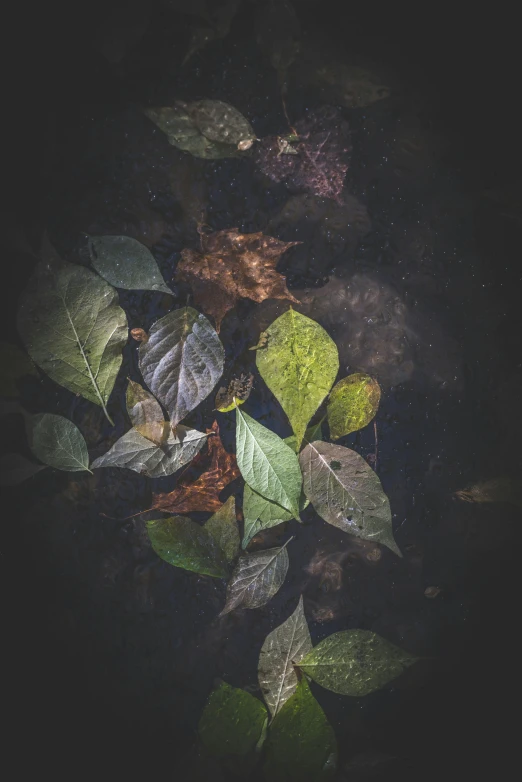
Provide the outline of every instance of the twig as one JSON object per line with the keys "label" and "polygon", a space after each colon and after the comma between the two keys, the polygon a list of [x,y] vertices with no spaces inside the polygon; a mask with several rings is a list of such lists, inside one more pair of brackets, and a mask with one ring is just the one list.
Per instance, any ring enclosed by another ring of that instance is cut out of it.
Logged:
{"label": "twig", "polygon": [[375,419],[374,422],[374,426],[375,448],[375,463],[374,467],[376,473],[377,472],[378,454],[378,438],[377,425]]}

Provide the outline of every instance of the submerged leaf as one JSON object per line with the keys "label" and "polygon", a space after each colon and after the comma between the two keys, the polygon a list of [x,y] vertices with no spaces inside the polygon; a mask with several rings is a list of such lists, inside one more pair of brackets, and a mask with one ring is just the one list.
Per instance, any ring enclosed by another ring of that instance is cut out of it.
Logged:
{"label": "submerged leaf", "polygon": [[262,702],[244,690],[232,687],[223,681],[210,695],[203,711],[198,728],[200,737],[207,751],[211,754],[218,757],[237,756],[244,756],[255,750],[261,736],[267,717],[267,712]]}
{"label": "submerged leaf", "polygon": [[477,483],[463,490],[455,492],[455,497],[462,500],[473,503],[505,502],[512,504],[519,508],[522,508],[522,489],[520,481],[516,481],[507,475]]}
{"label": "submerged leaf", "polygon": [[158,266],[149,249],[138,241],[128,236],[88,236],[88,246],[91,262],[98,273],[113,286],[129,290],[153,290],[174,295],[165,283]]}
{"label": "submerged leaf", "polygon": [[210,394],[223,372],[224,360],[224,350],[217,334],[205,316],[190,307],[185,307],[169,313],[158,321],[151,327],[148,340],[139,344],[139,364],[145,383],[168,411],[173,428],[182,420],[202,401]]}
{"label": "submerged leaf", "polygon": [[18,313],[18,330],[29,354],[36,364],[56,382],[102,407],[109,421],[113,423],[107,412],[106,405],[122,362],[122,350],[128,339],[126,315],[119,305],[116,291],[96,274],[83,267],[65,264],[60,268],[52,268],[41,263],[37,268],[26,291],[22,297]]}
{"label": "submerged leaf", "polygon": [[0,364],[2,368],[2,373],[0,379],[0,396],[9,397],[19,397],[18,381],[25,376],[31,376],[38,377],[38,373],[34,364],[28,355],[14,344],[4,342],[0,342]]}
{"label": "submerged leaf", "polygon": [[257,608],[266,604],[276,593],[283,584],[289,565],[289,561],[286,546],[291,539],[282,546],[241,556],[233,572],[227,588],[226,604],[220,615],[223,615],[238,607],[247,608]]}
{"label": "submerged leaf", "polygon": [[294,431],[299,449],[308,423],[315,412],[332,387],[339,368],[339,359],[336,345],[325,330],[315,321],[291,309],[275,320],[264,333],[268,338],[266,347],[256,352],[256,365],[262,377],[284,410]]}
{"label": "submerged leaf", "polygon": [[170,564],[190,571],[219,578],[227,578],[229,574],[227,564],[221,551],[214,538],[206,529],[190,519],[182,516],[176,516],[163,519],[152,520],[147,522],[147,531],[154,551],[164,560]]}
{"label": "submerged leaf", "polygon": [[344,378],[335,385],[330,394],[327,409],[330,436],[334,440],[363,428],[374,418],[380,401],[381,390],[377,381],[364,373],[354,373]]}
{"label": "submerged leaf", "polygon": [[362,457],[352,450],[338,445],[317,441],[307,445],[300,455],[300,462],[303,473],[305,493],[319,515],[330,524],[358,537],[385,545],[398,555],[402,556],[393,537],[390,505],[377,475]]}
{"label": "submerged leaf", "polygon": [[144,437],[150,440],[156,445],[164,445],[168,440],[171,430],[170,423],[164,420],[163,411],[155,398],[136,382],[129,380],[126,395],[126,405],[130,420],[134,428]]}
{"label": "submerged leaf", "polygon": [[204,528],[209,535],[213,538],[216,544],[221,551],[224,559],[228,564],[232,563],[238,554],[240,549],[240,539],[235,510],[235,497],[231,496],[213,516],[205,523]]}
{"label": "submerged leaf", "polygon": [[269,500],[257,493],[246,483],[244,487],[243,498],[244,534],[242,543],[242,547],[245,549],[253,537],[263,530],[267,529],[294,518],[292,512],[288,511],[276,503]]}
{"label": "submerged leaf", "polygon": [[40,471],[45,469],[45,465],[43,465],[31,462],[22,455],[17,453],[7,453],[0,456],[0,486],[9,486],[18,485]]}
{"label": "submerged leaf", "polygon": [[336,104],[350,108],[365,107],[370,105],[389,96],[390,92],[389,88],[382,84],[375,74],[363,68],[339,62],[333,62],[328,64],[321,63],[317,66],[310,68],[310,74],[314,82],[320,87],[327,98]]}
{"label": "submerged leaf", "polygon": [[272,631],[266,638],[261,649],[259,662],[258,673],[260,687],[271,714],[275,715],[296,690],[298,684],[298,680],[294,665],[299,663],[312,648],[312,644],[308,627],[304,613],[302,595],[297,606],[293,613],[287,620]]}
{"label": "submerged leaf", "polygon": [[379,689],[398,676],[418,659],[370,631],[356,629],[334,633],[327,637],[311,650],[299,663],[299,667],[316,682],[327,689],[340,694],[360,697]]}
{"label": "submerged leaf", "polygon": [[330,778],[335,772],[337,753],[335,734],[321,707],[312,694],[307,680],[303,677],[297,686],[295,693],[289,698],[276,715],[270,727],[266,747],[265,778],[274,782],[320,782]]}
{"label": "submerged leaf", "polygon": [[89,457],[85,440],[79,429],[69,420],[60,415],[48,414],[39,414],[34,416],[28,425],[29,443],[31,449],[40,461],[49,466],[66,471],[89,471]]}

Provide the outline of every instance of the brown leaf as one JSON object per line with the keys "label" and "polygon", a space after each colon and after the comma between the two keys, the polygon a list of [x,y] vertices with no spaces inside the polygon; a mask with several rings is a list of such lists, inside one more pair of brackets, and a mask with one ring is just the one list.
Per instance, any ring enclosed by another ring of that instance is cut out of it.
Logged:
{"label": "brown leaf", "polygon": [[276,271],[276,266],[281,256],[286,250],[300,242],[284,242],[261,233],[241,234],[234,228],[210,234],[202,234],[202,252],[185,248],[182,252],[182,259],[177,269],[177,279],[186,282],[191,286],[196,304],[206,313],[214,317],[218,333],[223,318],[228,311],[233,308],[239,298],[248,298],[258,303],[266,299],[285,299],[299,304],[287,289],[284,276]]}
{"label": "brown leaf", "polygon": [[150,336],[141,328],[133,328],[130,332],[131,336],[134,340],[138,342],[143,343],[147,342]]}
{"label": "brown leaf", "polygon": [[[219,434],[219,427],[216,420],[208,431],[208,455],[210,459],[210,468],[195,480],[188,473],[180,479],[175,489],[169,493],[162,493],[154,495],[152,509],[176,513],[183,513],[199,511],[215,512],[221,507],[222,503],[219,499],[219,495],[226,486],[240,475],[235,455],[224,450]],[[196,466],[206,459],[198,454],[192,462],[192,466]]]}

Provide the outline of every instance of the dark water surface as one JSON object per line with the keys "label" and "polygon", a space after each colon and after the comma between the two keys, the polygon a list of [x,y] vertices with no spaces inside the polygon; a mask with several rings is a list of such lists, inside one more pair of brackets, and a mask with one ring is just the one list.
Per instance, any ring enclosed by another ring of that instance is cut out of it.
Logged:
{"label": "dark water surface", "polygon": [[[45,226],[62,256],[86,264],[82,233],[131,235],[150,247],[170,284],[183,247],[198,247],[196,220],[202,213],[213,230],[259,231],[304,244],[284,256],[279,266],[306,313],[324,325],[339,347],[342,374],[363,369],[379,379],[384,392],[377,418],[379,445],[377,470],[391,504],[395,537],[405,556],[400,560],[385,548],[378,562],[367,558],[367,550],[308,510],[269,542],[295,534],[286,584],[264,608],[216,617],[224,603],[225,583],[168,566],[152,552],[141,519],[117,520],[149,506],[153,489],[170,490],[176,479],[152,481],[126,470],[104,469],[89,477],[46,470],[18,488],[7,490],[1,563],[6,616],[11,620],[5,642],[14,653],[4,672],[17,685],[12,714],[25,748],[48,773],[73,777],[85,768],[106,775],[177,773],[185,779],[227,779],[219,767],[196,765],[196,727],[203,705],[217,676],[256,694],[258,653],[265,636],[292,612],[301,591],[314,643],[336,630],[368,628],[423,659],[399,680],[362,700],[312,688],[337,733],[340,752],[338,780],[459,778],[481,770],[501,776],[515,749],[506,707],[518,684],[515,633],[519,613],[520,509],[507,503],[470,504],[453,499],[453,492],[479,481],[506,475],[518,480],[521,472],[520,231],[522,224],[515,46],[498,8],[491,18],[444,17],[440,10],[375,9],[295,0],[302,28],[327,55],[358,66],[373,62],[391,96],[364,108],[340,108],[351,129],[352,155],[345,186],[353,211],[349,224],[330,228],[284,209],[290,195],[284,186],[262,181],[249,160],[200,161],[174,148],[141,112],[140,106],[206,98],[226,100],[250,119],[258,137],[287,131],[275,72],[256,46],[251,2],[242,3],[228,36],[211,44],[181,67],[192,18],[156,1],[116,9],[98,4],[39,13],[24,40],[26,75],[9,212],[4,215],[12,283],[3,289],[4,339],[15,342],[14,304],[36,261],[16,242],[17,226],[35,250]],[[25,384],[22,400],[30,412],[58,412],[71,418],[84,433],[93,460],[128,428],[124,399],[127,376],[139,379],[134,346],[129,345],[110,405],[114,430],[98,408],[43,379]],[[271,301],[258,305],[243,301],[226,317],[220,334],[230,363],[253,367],[249,346],[286,305]],[[171,297],[149,292],[118,292],[131,327],[147,327],[173,307]],[[290,434],[288,422],[265,385],[257,381],[247,411],[284,437]],[[332,99],[294,73],[286,100],[292,122]],[[111,59],[119,59],[111,33],[131,17],[144,32],[117,63],[99,52],[104,40]],[[3,447],[29,454],[18,418],[4,418]],[[372,426],[340,441],[366,456],[375,450]],[[199,429],[212,423],[213,394],[188,420]],[[219,414],[222,438],[229,451],[234,441],[233,417]],[[433,600],[423,594],[430,585],[442,590]],[[174,307],[185,303],[186,291],[180,288]]]}

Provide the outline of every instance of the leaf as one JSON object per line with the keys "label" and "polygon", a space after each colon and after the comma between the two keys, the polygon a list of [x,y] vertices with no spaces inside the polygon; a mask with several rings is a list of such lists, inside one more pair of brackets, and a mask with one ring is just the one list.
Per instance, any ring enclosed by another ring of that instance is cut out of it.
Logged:
{"label": "leaf", "polygon": [[237,377],[233,378],[227,387],[221,387],[217,393],[215,401],[216,409],[223,413],[233,411],[236,406],[244,403],[249,398],[253,383],[253,373],[248,374],[244,373]]}
{"label": "leaf", "polygon": [[327,413],[331,439],[336,440],[343,436],[362,429],[374,418],[380,402],[381,390],[377,381],[364,373],[354,373],[339,381],[331,391],[327,407]]}
{"label": "leaf", "polygon": [[357,629],[334,633],[327,637],[311,650],[299,663],[299,667],[316,682],[327,689],[340,694],[358,697],[366,695],[379,689],[398,676],[407,668],[416,662],[416,658],[371,631]]}
{"label": "leaf", "polygon": [[[161,511],[184,513],[182,512],[209,511],[214,512],[220,509],[222,504],[219,499],[219,495],[225,487],[239,476],[239,471],[234,454],[229,453],[224,449],[220,438],[218,425],[215,421],[211,429],[207,430],[208,440],[208,454],[210,458],[210,468],[195,480],[189,474],[185,474],[178,482],[177,486],[172,492],[156,494],[153,499],[153,508]],[[194,461],[199,463],[204,458],[199,455]]]}
{"label": "leaf", "polygon": [[234,307],[239,298],[248,298],[258,303],[268,298],[283,299],[298,303],[288,290],[283,276],[276,271],[276,266],[284,252],[299,243],[281,241],[262,233],[240,234],[237,229],[228,229],[201,236],[202,250],[182,249],[182,259],[177,268],[176,279],[187,283],[191,286],[195,303],[214,318],[218,332],[225,314]]}
{"label": "leaf", "polygon": [[30,356],[40,368],[59,384],[102,407],[109,421],[113,423],[107,412],[106,406],[122,362],[122,350],[127,341],[127,321],[124,311],[119,307],[116,291],[96,274],[83,267],[65,264],[60,269],[39,264],[21,301],[18,313],[18,331]]}
{"label": "leaf", "polygon": [[89,457],[86,442],[79,429],[69,420],[63,416],[45,413],[33,416],[28,426],[29,442],[30,448],[38,459],[45,464],[66,471],[89,471]]}
{"label": "leaf", "polygon": [[288,511],[277,504],[263,497],[252,489],[247,483],[244,487],[243,498],[244,534],[242,544],[243,550],[247,547],[253,537],[263,530],[267,529],[294,518],[292,512]]}
{"label": "leaf", "polygon": [[212,3],[210,7],[206,10],[205,14],[199,14],[202,20],[207,26],[204,27],[200,26],[194,27],[192,33],[188,51],[181,65],[185,65],[192,55],[204,47],[208,42],[226,37],[229,32],[231,23],[239,5],[242,0],[225,0],[224,4],[218,5]]}
{"label": "leaf", "polygon": [[158,446],[133,428],[117,440],[108,452],[96,459],[92,464],[92,468],[111,467],[127,468],[151,478],[157,478],[171,475],[191,460],[203,446],[207,436],[199,431],[179,425],[176,430],[176,434],[170,431],[167,441],[162,446]]}
{"label": "leaf", "polygon": [[130,420],[134,428],[144,437],[159,446],[167,443],[171,430],[170,423],[164,420],[163,412],[157,400],[139,384],[129,379],[126,395],[126,405]]}
{"label": "leaf", "polygon": [[[323,439],[322,426],[324,420],[324,416],[320,421],[306,429],[304,437],[301,446],[310,442]],[[296,435],[291,435],[283,440],[297,453],[299,453],[300,448],[298,447]]]}
{"label": "leaf", "polygon": [[232,687],[223,681],[210,695],[203,711],[198,728],[200,737],[207,751],[211,754],[218,757],[235,756],[244,756],[255,750],[262,733],[267,717],[267,712],[262,702],[244,690]]}
{"label": "leaf", "polygon": [[454,496],[458,499],[473,503],[506,502],[514,505],[519,508],[522,508],[522,489],[519,480],[515,480],[508,476],[503,476],[477,483],[463,490],[457,491]]}
{"label": "leaf", "polygon": [[227,578],[229,574],[223,555],[214,538],[206,529],[190,519],[182,516],[177,516],[164,519],[151,520],[146,523],[148,534],[153,548],[160,558],[172,565],[194,572],[219,578]]}
{"label": "leaf", "polygon": [[204,528],[208,534],[212,537],[220,550],[226,563],[231,564],[238,554],[240,549],[240,540],[235,509],[235,497],[231,496],[213,516],[205,523]]}
{"label": "leaf", "polygon": [[0,486],[9,486],[18,485],[40,471],[45,469],[45,465],[38,464],[31,462],[22,455],[17,453],[5,453],[0,456]]}
{"label": "leaf", "polygon": [[300,25],[296,14],[290,2],[287,1],[270,5],[262,4],[258,8],[255,21],[256,39],[259,47],[264,54],[268,56],[272,65],[277,71],[280,84],[284,85],[287,70],[294,60],[300,48]]}
{"label": "leaf", "polygon": [[382,84],[375,74],[363,68],[339,62],[332,62],[328,64],[321,63],[317,66],[310,68],[310,73],[314,82],[320,87],[324,95],[335,104],[350,108],[365,107],[370,105],[389,96],[390,92],[389,88]]}
{"label": "leaf", "polygon": [[168,411],[172,428],[182,420],[202,401],[210,394],[223,372],[224,360],[224,350],[217,334],[205,316],[190,307],[185,307],[169,313],[154,324],[149,331],[149,339],[139,344],[139,366],[147,386]]}
{"label": "leaf", "polygon": [[302,478],[297,457],[290,447],[277,435],[237,408],[236,413],[236,458],[239,469],[244,479],[254,491],[291,512],[293,516],[298,517],[302,483]]}
{"label": "leaf", "polygon": [[268,338],[266,347],[256,352],[256,365],[263,379],[281,405],[289,420],[295,435],[299,449],[308,423],[315,412],[332,387],[339,369],[339,359],[336,345],[325,330],[313,320],[291,309],[275,320],[264,333]]}
{"label": "leaf", "polygon": [[38,373],[35,366],[27,354],[21,350],[16,345],[6,342],[0,342],[0,364],[2,368],[2,374],[0,380],[0,396],[9,397],[19,397],[18,381],[25,376],[33,376],[38,377]]}
{"label": "leaf", "polygon": [[220,615],[221,616],[238,607],[247,608],[257,608],[266,604],[276,593],[282,585],[285,579],[289,564],[286,548],[292,537],[283,546],[247,554],[241,556],[233,572],[227,587],[226,603]]}
{"label": "leaf", "polygon": [[304,448],[299,457],[304,481],[304,492],[319,515],[330,524],[358,537],[385,545],[398,555],[402,556],[393,537],[390,505],[377,475],[362,457],[352,450],[341,446],[315,441]]}
{"label": "leaf", "polygon": [[318,782],[330,778],[335,772],[337,753],[335,734],[321,707],[312,694],[307,681],[303,676],[294,693],[284,704],[271,723],[266,746],[266,760],[264,768],[265,778],[274,782]]}
{"label": "leaf", "polygon": [[303,599],[301,595],[297,607],[293,613],[287,620],[272,631],[266,638],[261,649],[258,670],[260,688],[271,713],[273,717],[294,693],[298,684],[298,679],[293,664],[298,664],[313,647],[303,608]]}
{"label": "leaf", "polygon": [[159,291],[174,295],[165,283],[158,266],[149,249],[138,241],[128,236],[88,236],[88,246],[91,262],[98,273],[114,287],[130,290],[148,290]]}

